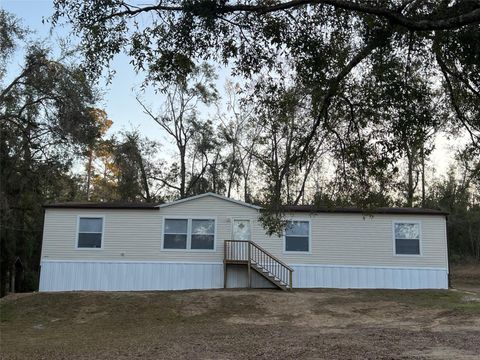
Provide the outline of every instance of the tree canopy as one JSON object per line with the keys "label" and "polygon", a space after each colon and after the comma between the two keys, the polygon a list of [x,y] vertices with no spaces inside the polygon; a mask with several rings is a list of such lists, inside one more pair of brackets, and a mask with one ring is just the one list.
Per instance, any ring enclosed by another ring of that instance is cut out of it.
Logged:
{"label": "tree canopy", "polygon": [[[87,147],[99,135],[99,125],[95,120],[92,110],[97,98],[94,88],[83,71],[75,65],[69,64],[66,58],[54,58],[46,46],[36,42],[28,42],[22,66],[15,75],[6,73],[7,65],[26,31],[12,15],[0,10],[0,47],[2,51],[0,74],[0,173],[1,271],[0,293],[4,294],[6,282],[14,280],[9,279],[18,260],[22,263],[27,279],[17,282],[18,289],[23,290],[34,288],[36,280],[34,274],[38,265],[43,216],[41,204],[58,199],[71,199],[75,197],[75,179],[68,174],[76,153]],[[3,29],[11,29],[5,33]]]}
{"label": "tree canopy", "polygon": [[[124,51],[128,54],[135,69],[147,72],[146,82],[163,83],[182,78],[195,69],[195,64],[202,59],[230,65],[233,73],[252,78],[267,74],[275,79],[287,78],[308,89],[312,98],[310,110],[316,120],[305,133],[301,142],[301,159],[315,146],[312,142],[320,126],[334,126],[328,123],[330,113],[338,111],[340,98],[352,99],[366,91],[365,87],[374,80],[382,82],[374,89],[375,103],[389,97],[393,101],[404,101],[396,97],[398,84],[406,84],[410,94],[423,92],[425,82],[432,81],[431,87],[445,95],[444,115],[450,126],[465,129],[474,144],[478,147],[480,124],[480,49],[472,44],[480,43],[480,4],[476,1],[387,0],[372,2],[338,0],[262,1],[231,2],[206,0],[162,1],[152,5],[132,5],[120,0],[91,2],[56,0],[53,24],[66,19],[81,38],[90,71],[95,74],[102,70],[118,52]],[[420,67],[414,78],[408,74],[411,68]],[[399,125],[407,128],[412,123],[404,120]],[[362,107],[372,110],[372,103],[365,103]],[[391,66],[397,67],[399,71],[391,71]]]}

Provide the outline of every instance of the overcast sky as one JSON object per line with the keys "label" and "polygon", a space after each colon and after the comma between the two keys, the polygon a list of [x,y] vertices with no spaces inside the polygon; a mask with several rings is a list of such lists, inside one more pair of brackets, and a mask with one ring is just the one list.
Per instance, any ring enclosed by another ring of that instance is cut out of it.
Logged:
{"label": "overcast sky", "polygon": [[[98,107],[104,108],[114,124],[111,129],[111,133],[126,130],[138,129],[144,135],[153,140],[157,140],[164,144],[164,136],[158,125],[154,121],[144,114],[135,97],[139,86],[143,79],[143,75],[134,72],[126,55],[118,55],[111,66],[117,73],[110,84],[100,83],[105,96]],[[70,30],[66,27],[56,28],[50,34],[51,26],[46,22],[42,24],[42,20],[52,15],[53,10],[52,1],[46,0],[1,0],[0,6],[4,9],[22,19],[23,24],[35,32],[31,38],[46,39],[55,51],[56,39],[67,38]],[[438,174],[444,173],[453,159],[453,152],[459,141],[450,141],[443,136],[436,141],[437,148],[432,156],[433,166]],[[151,105],[153,109],[160,109],[162,105],[162,97],[147,92],[143,97],[146,103]],[[13,77],[17,69],[22,63],[22,53],[20,50],[13,59],[9,76]],[[225,71],[221,71],[218,83],[219,89],[221,93],[226,77]]]}

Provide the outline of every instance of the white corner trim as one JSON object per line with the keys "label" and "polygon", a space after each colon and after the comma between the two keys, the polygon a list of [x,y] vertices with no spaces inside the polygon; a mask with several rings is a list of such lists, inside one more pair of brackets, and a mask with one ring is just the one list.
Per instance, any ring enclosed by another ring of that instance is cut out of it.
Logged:
{"label": "white corner trim", "polygon": [[447,217],[445,217],[444,236],[444,241],[445,257],[445,261],[447,268],[447,273],[450,273],[450,267],[448,249],[448,242],[447,223]]}
{"label": "white corner trim", "polygon": [[234,203],[240,205],[252,208],[257,210],[261,209],[261,207],[256,205],[251,204],[238,200],[233,199],[220,195],[210,192],[202,194],[201,194],[178,200],[163,204],[157,205],[157,207],[162,208],[194,200],[209,196],[215,197],[216,198]]}

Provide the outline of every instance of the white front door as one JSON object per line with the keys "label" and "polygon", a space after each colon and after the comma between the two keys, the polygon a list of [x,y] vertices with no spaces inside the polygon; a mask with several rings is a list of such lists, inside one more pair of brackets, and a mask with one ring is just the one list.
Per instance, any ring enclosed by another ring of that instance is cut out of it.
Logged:
{"label": "white front door", "polygon": [[250,220],[238,219],[234,219],[233,222],[233,240],[251,240],[251,224]]}

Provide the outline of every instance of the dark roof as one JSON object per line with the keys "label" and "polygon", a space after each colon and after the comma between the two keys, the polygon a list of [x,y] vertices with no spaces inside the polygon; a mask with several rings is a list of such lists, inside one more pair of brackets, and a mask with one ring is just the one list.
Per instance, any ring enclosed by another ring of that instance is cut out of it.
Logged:
{"label": "dark roof", "polygon": [[150,210],[158,210],[158,204],[152,203],[142,203],[120,202],[96,202],[98,203],[90,202],[65,202],[63,203],[58,203],[46,204],[42,206],[45,208],[64,208],[87,209],[127,209]]}
{"label": "dark roof", "polygon": [[311,205],[288,205],[283,207],[283,211],[288,212],[320,213],[351,213],[374,214],[404,214],[427,215],[448,215],[448,213],[438,209],[412,208],[402,208],[396,207],[390,208],[386,207],[382,208],[366,209],[350,207],[318,207]]}
{"label": "dark roof", "polygon": [[[350,213],[373,214],[403,214],[426,215],[448,215],[448,213],[437,209],[411,208],[384,208],[366,209],[350,207],[318,207],[311,205],[288,205],[282,207],[282,211],[289,212],[316,213]],[[158,204],[154,203],[142,203],[120,202],[66,202],[62,203],[45,204],[43,208],[61,208],[84,209],[125,209],[148,210],[159,210]]]}

